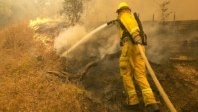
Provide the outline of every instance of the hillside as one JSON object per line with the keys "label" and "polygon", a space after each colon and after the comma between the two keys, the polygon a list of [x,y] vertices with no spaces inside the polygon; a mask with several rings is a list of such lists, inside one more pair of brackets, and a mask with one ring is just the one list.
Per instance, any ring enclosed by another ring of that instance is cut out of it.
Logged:
{"label": "hillside", "polygon": [[[125,106],[125,96],[120,75],[119,73],[118,60],[120,53],[119,51],[111,54],[107,54],[102,58],[99,56],[101,47],[106,43],[103,39],[112,36],[116,31],[112,28],[107,29],[103,32],[98,33],[94,36],[99,37],[103,37],[98,40],[90,40],[85,45],[80,47],[74,57],[60,57],[55,51],[53,47],[54,38],[56,37],[61,30],[54,26],[50,30],[45,28],[40,33],[51,39],[51,40],[44,44],[40,41],[35,41],[39,30],[34,30],[28,27],[30,23],[24,22],[19,22],[0,29],[0,60],[0,111],[5,112],[26,111],[69,112],[130,112]],[[144,22],[144,28],[148,36],[147,56],[161,84],[172,102],[176,108],[178,112],[196,112],[198,109],[198,64],[198,35],[198,21],[178,21],[168,23],[165,27],[161,28],[158,22]],[[169,112],[153,82],[149,74],[148,73],[148,78],[152,88],[160,104],[160,108],[161,112]],[[141,97],[141,93],[139,89],[137,94]],[[143,104],[142,102],[141,106],[144,112]]]}

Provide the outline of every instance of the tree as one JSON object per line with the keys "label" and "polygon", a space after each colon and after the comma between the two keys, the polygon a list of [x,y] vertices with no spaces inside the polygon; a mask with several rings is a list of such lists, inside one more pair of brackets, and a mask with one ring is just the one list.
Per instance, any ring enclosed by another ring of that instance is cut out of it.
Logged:
{"label": "tree", "polygon": [[170,10],[169,12],[169,7],[168,7],[170,3],[170,0],[164,0],[160,5],[159,3],[161,15],[161,20],[162,24],[166,24],[164,23],[166,22],[168,17],[169,17],[172,12]]}
{"label": "tree", "polygon": [[83,4],[82,0],[64,0],[63,4],[63,8],[60,12],[61,15],[63,15],[70,25],[75,25],[79,20],[83,11]]}

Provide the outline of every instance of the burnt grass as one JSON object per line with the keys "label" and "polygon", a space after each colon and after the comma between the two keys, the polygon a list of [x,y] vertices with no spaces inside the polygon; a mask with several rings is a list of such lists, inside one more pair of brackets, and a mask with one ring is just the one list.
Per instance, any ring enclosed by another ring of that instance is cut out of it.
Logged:
{"label": "burnt grass", "polygon": [[[101,58],[100,50],[108,43],[115,40],[117,31],[116,29],[107,28],[103,31],[93,36],[94,38],[78,48],[76,54],[72,57],[61,58],[54,52],[38,41],[34,41],[34,37],[36,32],[29,28],[27,22],[20,22],[15,24],[11,24],[5,27],[0,29],[0,35],[2,38],[0,42],[0,59],[1,57],[0,66],[0,111],[5,112],[25,111],[70,112],[134,112],[126,108],[126,97],[119,71],[119,59],[120,51],[110,53]],[[182,21],[168,22],[164,25],[154,21],[155,22],[147,22],[143,23],[145,31],[148,37],[148,44],[146,47],[146,54],[155,73],[162,86],[178,112],[197,112],[198,108],[198,57],[198,35],[198,21]],[[156,97],[159,103],[161,112],[169,112],[169,111],[148,72],[147,75],[148,79]],[[140,106],[143,112],[145,112],[144,104],[142,100],[141,91],[136,83],[137,91],[140,101]],[[41,34],[46,33],[46,31],[41,32]],[[52,47],[50,43],[48,47]]]}
{"label": "burnt grass", "polygon": [[[197,112],[198,108],[198,81],[197,83],[198,75],[198,56],[198,30],[197,32],[198,25],[198,21],[184,21],[186,22],[177,21],[175,22],[170,22],[166,24],[166,27],[160,27],[157,31],[153,32],[148,32],[148,40],[149,44],[146,46],[147,54],[149,60],[152,67],[155,72],[158,79],[168,96],[178,112]],[[126,102],[126,97],[122,83],[122,80],[120,76],[118,63],[120,52],[118,52],[113,54],[107,55],[101,60],[98,61],[96,65],[90,68],[83,77],[83,79],[78,82],[81,85],[91,94],[91,99],[85,99],[85,102],[88,102],[89,106],[83,111],[88,112],[128,112],[133,111],[125,108]],[[63,65],[68,67],[64,70],[74,74],[87,64],[98,59],[97,57],[89,57],[85,52],[85,58],[67,59],[67,64]],[[169,112],[169,111],[160,94],[150,76],[147,72],[147,77],[153,90],[157,100],[159,103],[161,112]],[[136,84],[142,110],[144,112],[144,104],[141,97],[141,91]],[[161,48],[153,50],[152,45],[153,40],[157,40],[159,42],[156,46]],[[145,27],[146,29],[159,23],[147,22],[149,23],[145,23]],[[154,58],[160,57],[161,58],[158,60]],[[73,66],[67,66],[68,64]]]}

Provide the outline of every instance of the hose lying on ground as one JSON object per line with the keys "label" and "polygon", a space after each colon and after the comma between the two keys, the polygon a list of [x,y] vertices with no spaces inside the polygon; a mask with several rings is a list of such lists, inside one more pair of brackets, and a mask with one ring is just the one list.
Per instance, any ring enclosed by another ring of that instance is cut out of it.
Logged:
{"label": "hose lying on ground", "polygon": [[167,106],[171,112],[177,112],[171,101],[169,99],[167,95],[159,82],[153,70],[150,65],[146,56],[145,57],[145,53],[144,53],[140,44],[138,44],[138,47],[143,58],[145,62],[147,68],[155,84],[161,95]]}

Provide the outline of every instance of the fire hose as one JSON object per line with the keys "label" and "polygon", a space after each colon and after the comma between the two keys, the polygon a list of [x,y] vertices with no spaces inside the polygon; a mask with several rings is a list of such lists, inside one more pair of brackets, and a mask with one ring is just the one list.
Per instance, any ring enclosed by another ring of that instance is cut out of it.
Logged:
{"label": "fire hose", "polygon": [[146,66],[155,84],[161,95],[167,106],[171,112],[177,112],[175,108],[169,99],[167,95],[159,82],[151,66],[150,65],[146,56],[142,49],[141,45],[139,44],[138,43],[138,47],[140,51],[141,55],[142,56],[144,61],[145,61]]}
{"label": "fire hose", "polygon": [[[149,63],[147,58],[145,54],[142,49],[141,45],[139,44],[137,44],[140,51],[141,55],[142,56],[144,61],[145,61],[146,66],[151,76],[151,77],[153,80],[157,88],[161,95],[167,106],[171,112],[177,112],[171,101],[169,99],[167,95],[159,82],[150,64]],[[107,25],[113,24],[117,22],[117,20],[113,20],[109,22],[108,21]],[[137,22],[139,22],[141,27],[139,27],[143,29],[142,30],[144,29],[142,28],[140,20]],[[137,14],[134,15],[137,16]],[[124,28],[125,30],[125,27]]]}

